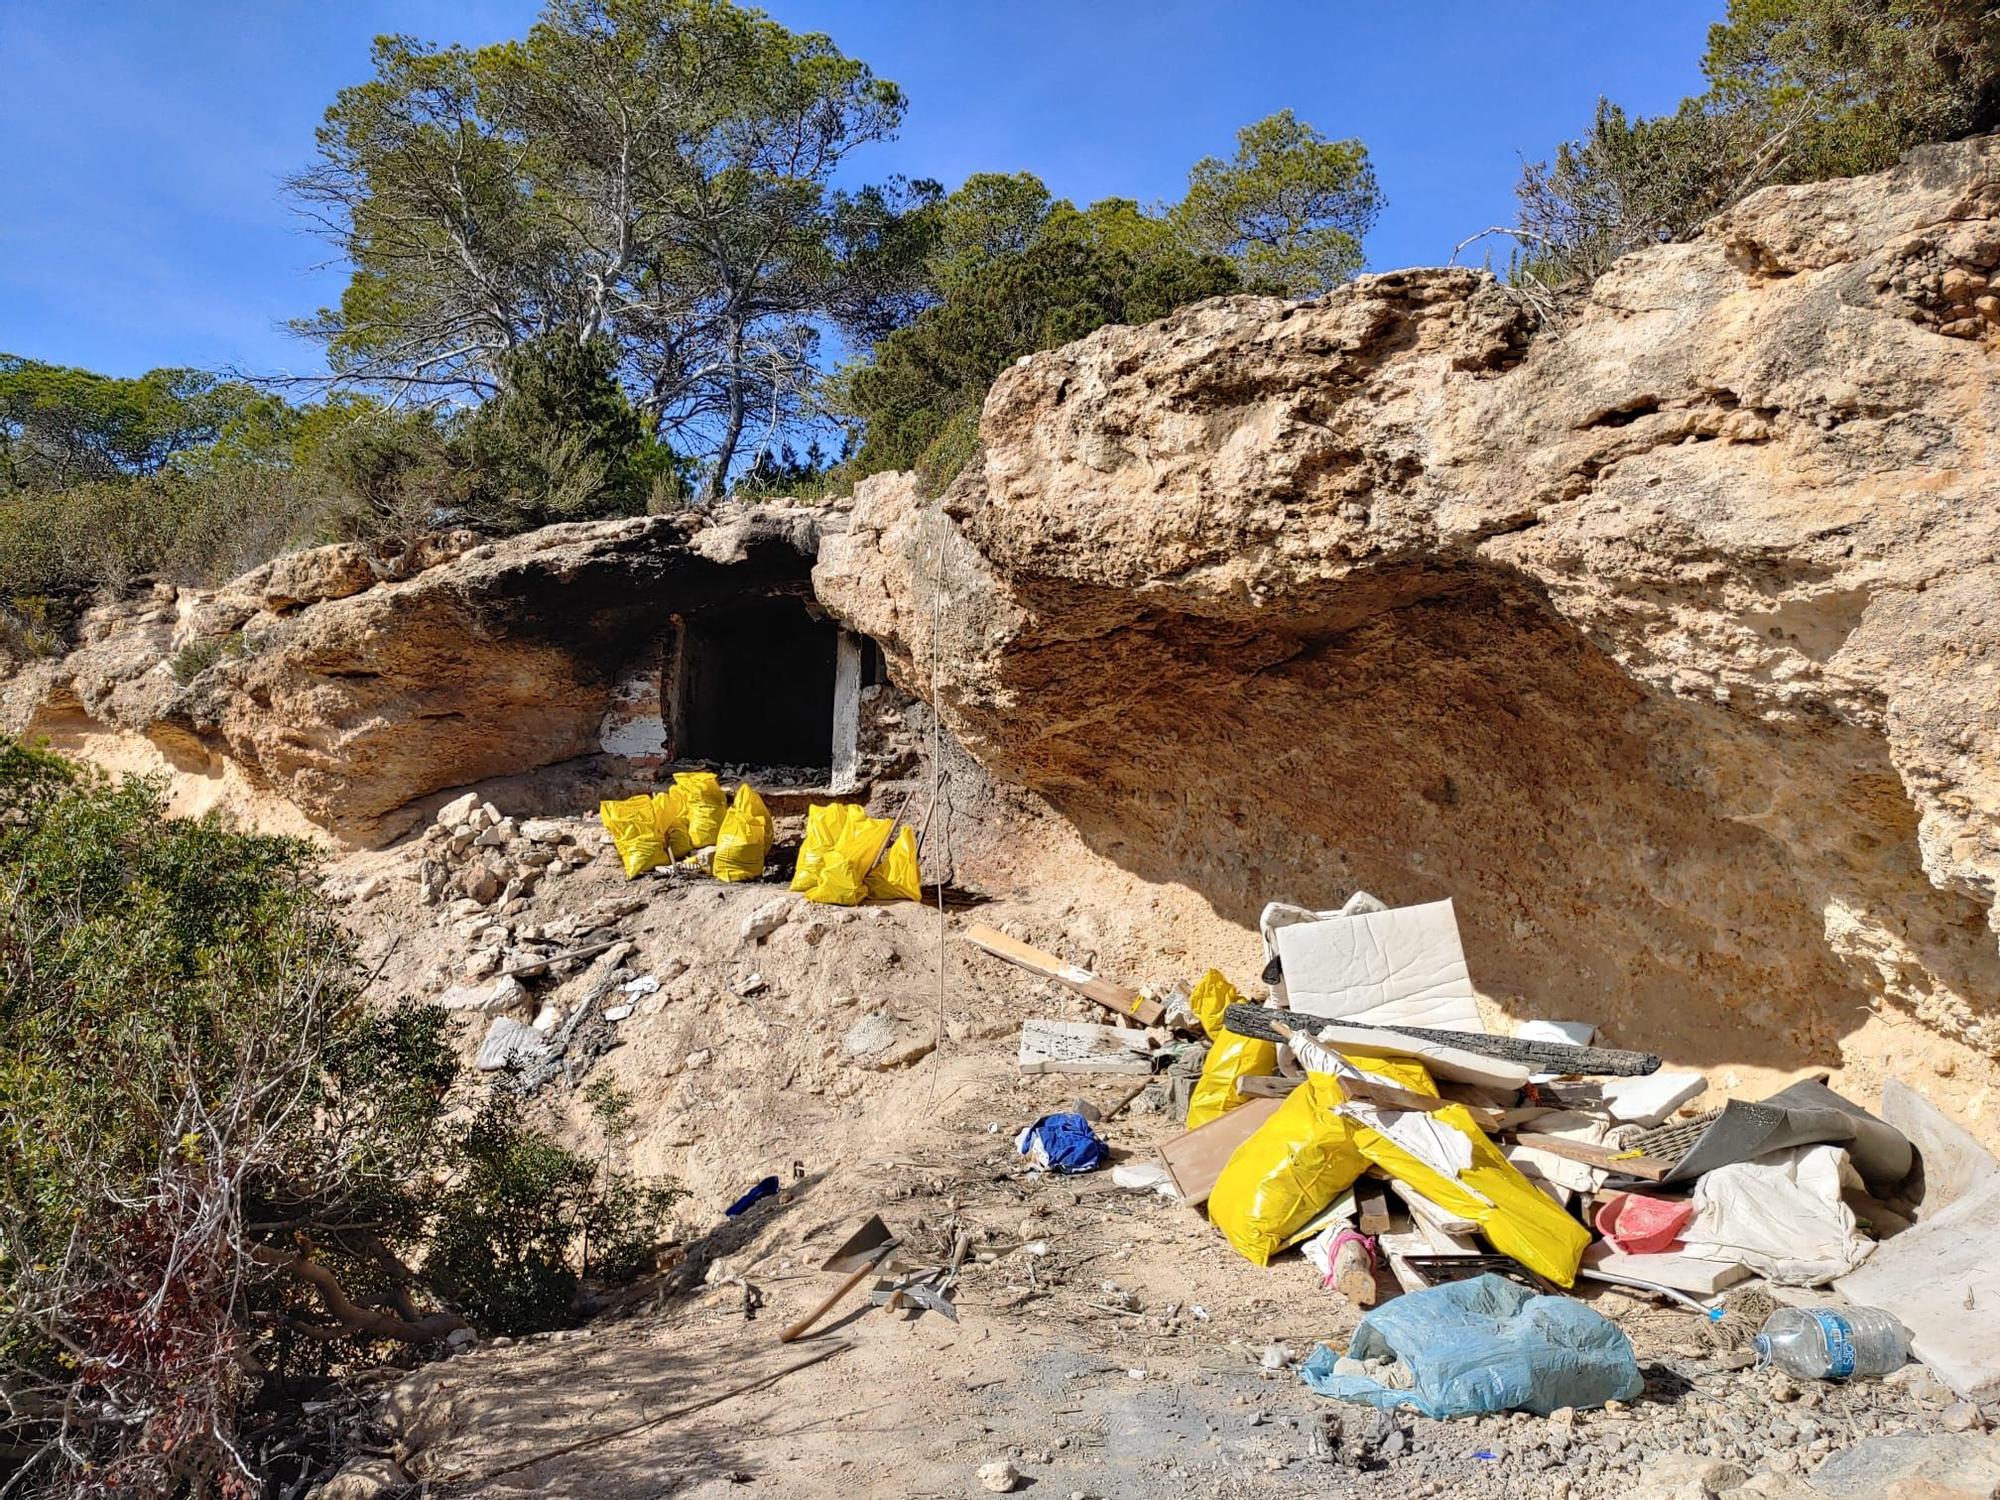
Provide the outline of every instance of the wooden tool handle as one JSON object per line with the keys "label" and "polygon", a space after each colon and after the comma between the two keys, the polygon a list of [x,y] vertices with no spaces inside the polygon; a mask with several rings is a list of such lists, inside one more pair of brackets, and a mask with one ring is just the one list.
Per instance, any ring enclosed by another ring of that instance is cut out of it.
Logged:
{"label": "wooden tool handle", "polygon": [[780,1337],[781,1343],[789,1343],[801,1337],[818,1322],[862,1280],[875,1272],[888,1252],[886,1247],[883,1253],[853,1272],[817,1306],[782,1331]]}

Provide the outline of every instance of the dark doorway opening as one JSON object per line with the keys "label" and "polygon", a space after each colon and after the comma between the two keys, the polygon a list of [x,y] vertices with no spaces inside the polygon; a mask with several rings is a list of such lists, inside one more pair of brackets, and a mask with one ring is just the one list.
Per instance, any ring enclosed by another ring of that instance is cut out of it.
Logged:
{"label": "dark doorway opening", "polygon": [[706,610],[686,620],[680,706],[684,735],[678,750],[683,759],[754,765],[826,768],[831,765],[837,626],[813,616],[798,598],[760,598]]}

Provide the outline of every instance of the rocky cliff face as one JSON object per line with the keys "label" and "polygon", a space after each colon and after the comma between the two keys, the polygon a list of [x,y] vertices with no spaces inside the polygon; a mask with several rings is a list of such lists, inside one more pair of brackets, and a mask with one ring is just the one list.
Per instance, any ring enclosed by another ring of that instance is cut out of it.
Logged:
{"label": "rocky cliff face", "polygon": [[[1629,257],[1552,329],[1480,272],[1426,269],[1373,277],[1312,304],[1229,298],[1026,360],[998,381],[983,416],[984,461],[935,504],[899,475],[862,485],[848,518],[787,509],[558,527],[494,545],[448,535],[401,553],[335,547],[281,560],[210,595],[163,590],[95,614],[80,650],[0,684],[0,725],[106,758],[163,755],[186,786],[248,789],[353,840],[393,835],[424,795],[591,751],[617,680],[674,610],[813,575],[822,602],[883,645],[903,686],[936,700],[951,731],[997,781],[1038,794],[1072,829],[998,819],[1079,893],[1074,940],[1103,934],[1136,977],[1216,961],[1249,980],[1249,928],[1266,899],[1331,903],[1358,885],[1398,903],[1454,897],[1477,980],[1512,1013],[1583,1017],[1719,1075],[1831,1065],[1860,1093],[1900,1069],[1993,1133],[1984,1112],[2000,1038],[2000,139],[1927,150],[1880,177],[1759,193],[1694,240]],[[1074,840],[1122,871],[1104,880]]]}
{"label": "rocky cliff face", "polygon": [[790,581],[798,587],[818,544],[819,520],[811,511],[751,508],[712,518],[652,518],[560,525],[492,544],[466,532],[427,538],[407,549],[339,544],[279,559],[212,593],[160,587],[149,597],[110,606],[88,617],[79,650],[24,672],[0,689],[0,728],[53,740],[59,747],[148,769],[155,751],[184,783],[215,782],[254,804],[262,817],[274,806],[352,841],[374,842],[408,825],[413,801],[441,790],[594,752],[616,679],[640,652],[656,648],[671,612]]}
{"label": "rocky cliff face", "polygon": [[822,599],[889,648],[900,681],[937,699],[952,730],[996,776],[1041,793],[1099,852],[1150,881],[1192,887],[1228,924],[1249,924],[1267,898],[1325,901],[1358,884],[1397,902],[1455,897],[1476,978],[1518,1013],[1588,1016],[1693,1063],[1936,1067],[1972,1106],[2000,1042],[2000,364],[2000,140],[1929,149],[1880,177],[1759,193],[1692,241],[1622,261],[1559,328],[1547,329],[1483,273],[1431,269],[1373,277],[1311,304],[1229,298],[1033,357],[1000,379],[983,414],[984,464],[930,506],[900,477],[864,485],[848,533],[827,540],[816,579]]}

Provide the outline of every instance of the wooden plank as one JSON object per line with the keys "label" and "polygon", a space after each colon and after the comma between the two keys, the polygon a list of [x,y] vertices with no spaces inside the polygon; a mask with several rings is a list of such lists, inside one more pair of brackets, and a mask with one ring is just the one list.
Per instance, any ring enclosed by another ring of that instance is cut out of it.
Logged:
{"label": "wooden plank", "polygon": [[1430,1283],[1409,1264],[1408,1256],[1429,1254],[1428,1242],[1417,1232],[1385,1232],[1378,1234],[1378,1247],[1385,1257],[1391,1272],[1405,1293],[1426,1290]]}
{"label": "wooden plank", "polygon": [[1294,1091],[1303,1080],[1279,1075],[1240,1076],[1235,1082],[1235,1091],[1239,1096],[1255,1098],[1284,1098]]}
{"label": "wooden plank", "polygon": [[1364,1234],[1379,1235],[1393,1231],[1394,1224],[1387,1198],[1384,1181],[1366,1175],[1358,1181],[1354,1189],[1358,1211],[1357,1218],[1358,1227]]}
{"label": "wooden plank", "polygon": [[1471,1256],[1481,1254],[1477,1241],[1469,1234],[1449,1232],[1433,1222],[1423,1213],[1413,1211],[1413,1219],[1417,1232],[1427,1243],[1432,1254],[1451,1256]]}
{"label": "wooden plank", "polygon": [[1611,1172],[1652,1181],[1663,1180],[1672,1170],[1675,1164],[1639,1155],[1628,1155],[1613,1149],[1540,1133],[1522,1132],[1515,1136],[1516,1143]]}
{"label": "wooden plank", "polygon": [[625,939],[617,938],[581,948],[522,963],[501,971],[496,977],[501,979],[521,976],[555,964],[592,957],[608,950]]}
{"label": "wooden plank", "polygon": [[1280,1101],[1273,1099],[1254,1099],[1193,1131],[1187,1132],[1159,1146],[1158,1151],[1183,1200],[1193,1207],[1205,1202],[1232,1154],[1278,1109]]}
{"label": "wooden plank", "polygon": [[1412,1186],[1392,1178],[1389,1187],[1409,1208],[1413,1222],[1422,1230],[1427,1224],[1432,1230],[1451,1235],[1469,1235],[1478,1231],[1477,1223],[1452,1212],[1430,1199]]}
{"label": "wooden plank", "polygon": [[1127,1015],[1147,1026],[1160,1024],[1164,1007],[1133,989],[1120,985],[992,928],[976,924],[963,933],[964,939],[987,953],[1045,979],[1052,980],[1117,1013]]}

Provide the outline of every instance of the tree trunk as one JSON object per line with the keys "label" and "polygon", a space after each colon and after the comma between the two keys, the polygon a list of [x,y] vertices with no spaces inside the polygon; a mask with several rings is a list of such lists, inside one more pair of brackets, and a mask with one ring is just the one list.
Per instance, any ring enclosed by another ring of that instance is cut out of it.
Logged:
{"label": "tree trunk", "polygon": [[1515,1062],[1549,1072],[1618,1076],[1644,1076],[1659,1070],[1662,1059],[1654,1054],[1626,1050],[1537,1041],[1416,1026],[1390,1027],[1362,1023],[1342,1018],[1318,1017],[1247,1003],[1233,1003],[1226,1008],[1224,1026],[1239,1035],[1277,1041],[1284,1039],[1278,1026],[1295,1027],[1311,1036],[1314,1022],[1383,1032],[1418,1041],[1426,1041]]}
{"label": "tree trunk", "polygon": [[703,499],[709,503],[720,499],[726,491],[728,472],[740,441],[746,418],[745,377],[743,366],[744,336],[741,322],[730,324],[728,371],[729,388],[726,425],[716,453],[715,463],[704,488]]}

